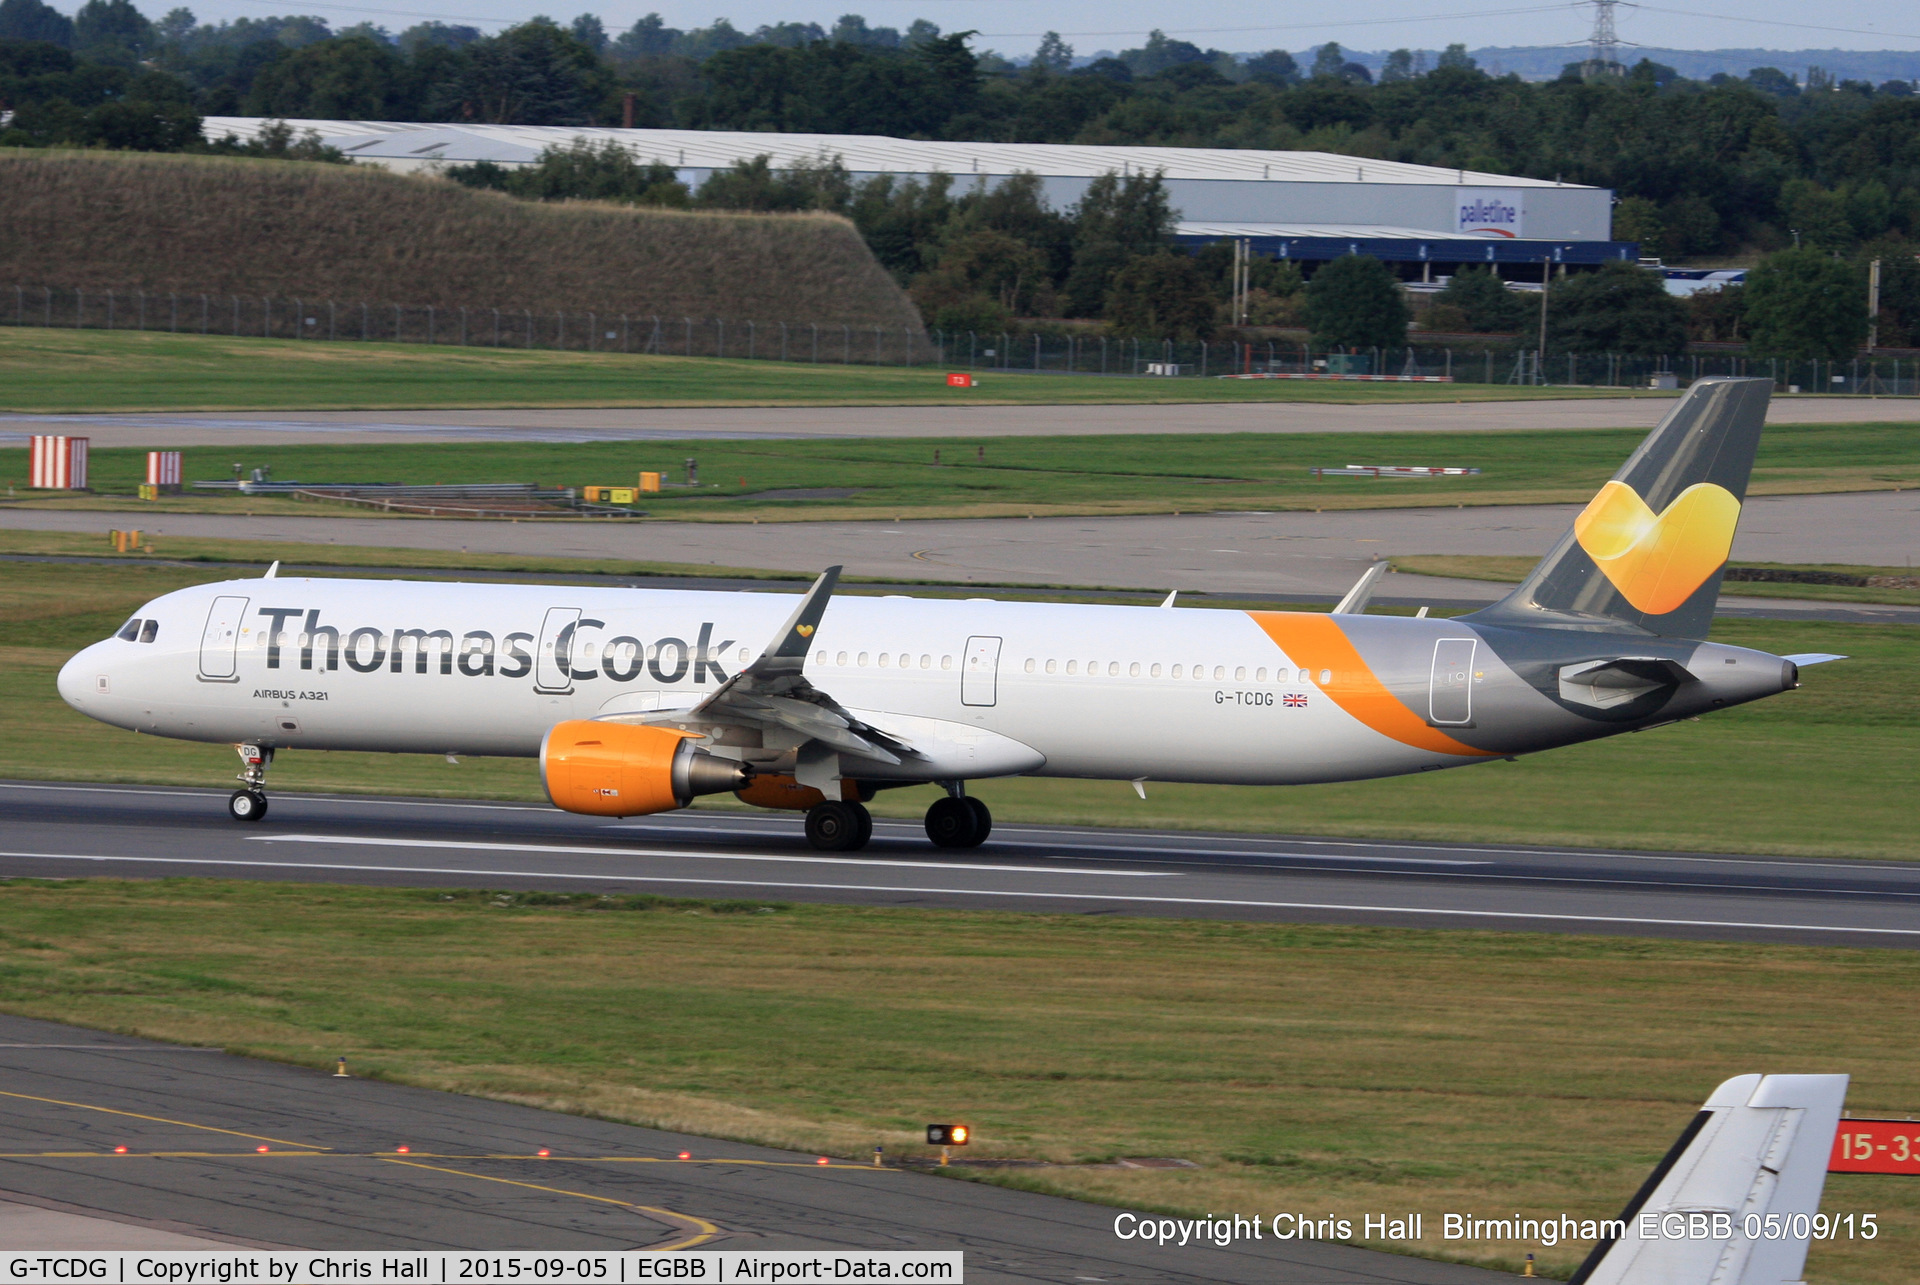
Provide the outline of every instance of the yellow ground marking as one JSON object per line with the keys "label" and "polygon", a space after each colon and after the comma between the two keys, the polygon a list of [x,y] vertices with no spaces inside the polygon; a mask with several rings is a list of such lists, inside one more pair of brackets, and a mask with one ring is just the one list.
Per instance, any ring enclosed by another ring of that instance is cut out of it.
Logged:
{"label": "yellow ground marking", "polygon": [[606,1203],[658,1216],[662,1219],[695,1230],[696,1234],[677,1242],[648,1248],[653,1252],[687,1249],[723,1234],[718,1225],[696,1216],[607,1197],[454,1169],[424,1164],[391,1156],[380,1156],[384,1162],[562,1195],[600,1203]]}
{"label": "yellow ground marking", "polygon": [[272,1137],[250,1133],[100,1106],[14,1092],[0,1091],[0,1097],[28,1100],[99,1112],[154,1122],[236,1136],[298,1148],[316,1150],[312,1144],[292,1142]]}

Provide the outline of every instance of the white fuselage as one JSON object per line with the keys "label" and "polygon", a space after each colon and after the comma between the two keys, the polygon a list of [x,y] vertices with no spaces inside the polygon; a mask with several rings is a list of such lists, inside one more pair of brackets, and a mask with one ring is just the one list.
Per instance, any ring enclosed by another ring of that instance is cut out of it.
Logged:
{"label": "white fuselage", "polygon": [[[60,674],[60,692],[76,709],[105,722],[161,736],[272,747],[535,756],[546,731],[561,721],[693,706],[761,653],[794,607],[787,594],[277,578],[210,584],[165,595],[141,611],[154,641],[110,639],[79,652]],[[1331,697],[1352,675],[1332,672],[1318,656],[1290,655],[1247,612],[845,596],[834,599],[811,645],[806,678],[862,718],[921,743],[933,732],[979,760],[957,775],[1034,774],[1255,784],[1326,782],[1485,761],[1383,735]],[[1369,626],[1403,628],[1412,661],[1405,675],[1382,676],[1412,704],[1423,701],[1436,639],[1471,633],[1439,620],[1369,619]],[[1513,677],[1482,645],[1475,684],[1510,683]]]}

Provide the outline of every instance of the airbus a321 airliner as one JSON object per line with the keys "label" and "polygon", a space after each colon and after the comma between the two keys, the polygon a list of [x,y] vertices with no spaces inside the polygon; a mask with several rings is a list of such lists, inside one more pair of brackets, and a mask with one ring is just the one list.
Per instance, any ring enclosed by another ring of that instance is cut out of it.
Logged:
{"label": "airbus a321 airliner", "polygon": [[821,850],[859,849],[872,834],[866,803],[878,790],[934,782],[946,789],[925,814],[930,840],[955,849],[984,841],[992,818],[965,782],[1012,775],[1245,784],[1327,783],[1465,766],[1634,731],[1794,689],[1799,665],[1833,657],[1777,655],[1705,641],[1771,391],[1767,380],[1715,379],[1696,382],[1517,590],[1492,607],[1455,619],[1366,616],[1361,587],[1334,614],[832,596],[839,568],[828,569],[802,598],[772,594],[264,577],[188,588],[153,600],[111,638],[77,653],[58,676],[62,698],[88,716],[141,733],[236,745],[244,767],[229,810],[241,822],[266,815],[265,773],[280,751],[318,749],[536,757],[550,801],[571,812],[621,818],[686,807],[695,797],[730,791],[749,804],[805,812],[807,838]]}

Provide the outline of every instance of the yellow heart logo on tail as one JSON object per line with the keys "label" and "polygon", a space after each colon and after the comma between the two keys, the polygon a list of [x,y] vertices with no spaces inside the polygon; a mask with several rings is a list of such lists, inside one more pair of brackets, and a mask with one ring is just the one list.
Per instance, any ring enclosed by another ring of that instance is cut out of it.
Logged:
{"label": "yellow heart logo on tail", "polygon": [[1575,538],[1607,578],[1636,610],[1662,616],[1678,609],[1728,559],[1741,507],[1740,501],[1722,487],[1707,482],[1689,486],[1657,516],[1632,488],[1618,481],[1609,481],[1574,521]]}
{"label": "yellow heart logo on tail", "polygon": [[805,638],[810,638],[815,631],[815,626],[807,624],[801,624],[796,626],[796,632]]}

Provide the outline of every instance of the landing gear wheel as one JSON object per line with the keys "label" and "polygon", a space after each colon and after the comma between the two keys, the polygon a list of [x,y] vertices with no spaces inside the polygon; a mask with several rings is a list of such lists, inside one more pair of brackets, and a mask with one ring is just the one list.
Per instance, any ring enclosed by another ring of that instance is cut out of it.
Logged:
{"label": "landing gear wheel", "polygon": [[871,834],[872,824],[870,815],[862,804],[828,801],[816,805],[808,811],[805,824],[806,838],[814,848],[824,851],[851,851],[862,847]]}
{"label": "landing gear wheel", "polygon": [[957,849],[977,846],[985,837],[990,820],[984,807],[969,798],[949,796],[935,801],[926,812],[925,827],[929,838],[936,846]]}
{"label": "landing gear wheel", "polygon": [[268,809],[268,801],[263,792],[242,789],[234,791],[229,800],[229,813],[234,820],[246,822],[257,822],[263,819]]}
{"label": "landing gear wheel", "polygon": [[968,796],[964,799],[975,816],[977,829],[971,846],[977,846],[985,841],[992,829],[992,816],[986,804],[978,798]]}

